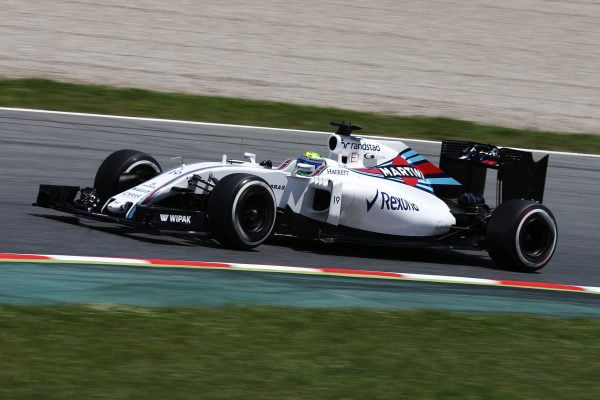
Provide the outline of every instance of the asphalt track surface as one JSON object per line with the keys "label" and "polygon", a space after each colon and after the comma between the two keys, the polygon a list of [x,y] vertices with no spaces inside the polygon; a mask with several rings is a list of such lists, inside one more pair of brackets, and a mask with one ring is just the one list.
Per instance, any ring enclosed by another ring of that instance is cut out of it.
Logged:
{"label": "asphalt track surface", "polygon": [[[248,252],[226,250],[209,240],[186,240],[136,233],[127,228],[103,223],[82,221],[51,210],[32,207],[40,183],[91,186],[98,166],[107,155],[117,149],[132,148],[151,153],[166,169],[180,162],[171,157],[182,156],[186,162],[217,160],[226,152],[232,158],[239,158],[243,151],[256,152],[258,160],[271,159],[276,162],[308,150],[326,152],[326,135],[315,133],[228,126],[206,125],[69,115],[47,114],[0,109],[0,252],[130,257],[144,257],[301,266],[348,268],[499,279],[511,279],[593,286],[600,286],[600,250],[597,239],[600,228],[600,217],[597,209],[600,177],[600,157],[551,154],[546,189],[545,204],[554,212],[559,226],[559,245],[553,260],[538,273],[528,274],[505,271],[495,268],[485,253],[408,249],[390,249],[361,246],[331,246],[282,241],[270,243]],[[409,142],[412,147],[436,163],[439,143]]]}

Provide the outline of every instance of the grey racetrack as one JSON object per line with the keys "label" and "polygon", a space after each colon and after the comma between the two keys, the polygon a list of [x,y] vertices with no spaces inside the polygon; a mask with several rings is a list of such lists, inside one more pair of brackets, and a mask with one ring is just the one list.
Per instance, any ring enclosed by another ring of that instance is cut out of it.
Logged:
{"label": "grey racetrack", "polygon": [[[545,204],[554,212],[559,226],[559,245],[553,260],[537,274],[524,274],[495,269],[485,253],[463,253],[451,251],[423,251],[419,249],[388,249],[371,247],[317,246],[282,241],[266,244],[251,252],[225,250],[215,243],[141,234],[110,224],[82,222],[54,211],[32,207],[40,183],[91,186],[97,167],[110,152],[124,148],[137,149],[151,154],[166,168],[180,162],[171,158],[181,155],[186,162],[220,159],[224,152],[237,159],[244,150],[256,153],[258,160],[271,159],[276,162],[308,150],[325,152],[326,135],[315,133],[220,126],[106,118],[0,110],[0,252],[161,258],[306,266],[350,268],[499,279],[529,280],[600,287],[600,247],[597,242],[600,226],[599,203],[600,157],[551,154],[546,189]],[[413,148],[436,163],[439,150],[438,143],[409,142]]]}

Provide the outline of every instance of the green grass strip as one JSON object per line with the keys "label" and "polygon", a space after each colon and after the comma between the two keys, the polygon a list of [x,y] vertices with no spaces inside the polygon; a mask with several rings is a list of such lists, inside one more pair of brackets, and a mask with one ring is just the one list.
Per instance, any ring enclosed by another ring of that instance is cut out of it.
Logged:
{"label": "green grass strip", "polygon": [[465,315],[439,312],[375,311],[352,309],[317,309],[229,307],[210,309],[163,309],[116,306],[85,306],[4,307],[0,311],[0,398],[13,399],[285,399],[545,399],[594,399],[600,397],[600,320],[554,319],[514,316]]}
{"label": "green grass strip", "polygon": [[310,130],[330,131],[329,120],[345,120],[360,124],[370,134],[434,140],[451,139],[461,139],[493,143],[497,145],[600,154],[600,136],[588,134],[569,134],[510,128],[475,123],[456,119],[415,116],[396,116],[339,109],[254,100],[157,92],[148,90],[117,88],[103,86],[74,84],[36,79],[0,80],[0,106],[30,108],[63,111],[121,115],[262,126]]}

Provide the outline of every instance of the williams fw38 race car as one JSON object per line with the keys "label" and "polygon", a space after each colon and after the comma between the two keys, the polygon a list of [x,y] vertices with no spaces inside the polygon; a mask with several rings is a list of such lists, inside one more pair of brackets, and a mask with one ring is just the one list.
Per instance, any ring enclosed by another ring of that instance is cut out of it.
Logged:
{"label": "williams fw38 race car", "polygon": [[[209,235],[228,248],[249,249],[258,246],[272,235],[283,235],[329,242],[346,242],[379,246],[414,246],[487,251],[495,263],[506,268],[532,272],[541,268],[551,259],[557,244],[557,227],[553,213],[542,204],[548,157],[535,162],[530,152],[465,141],[446,141],[442,143],[439,168],[400,141],[377,140],[353,135],[354,125],[336,122],[337,132],[328,138],[329,158],[310,151],[275,167],[270,160],[257,163],[254,154],[244,153],[245,160],[229,160],[225,154],[220,162],[204,162],[182,165],[164,172],[154,157],[135,150],[119,150],[108,156],[98,169],[92,189],[73,186],[41,185],[35,205],[74,214],[79,217],[111,221],[162,234]],[[497,207],[491,208],[483,198],[487,169],[497,170]]]}

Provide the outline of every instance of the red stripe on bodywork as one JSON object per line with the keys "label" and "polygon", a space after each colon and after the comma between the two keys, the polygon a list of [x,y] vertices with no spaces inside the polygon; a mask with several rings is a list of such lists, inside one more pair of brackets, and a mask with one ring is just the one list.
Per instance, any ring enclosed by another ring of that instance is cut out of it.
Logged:
{"label": "red stripe on bodywork", "polygon": [[410,186],[414,186],[418,183],[419,179],[419,178],[406,177],[402,177],[402,179],[406,184]]}
{"label": "red stripe on bodywork", "polygon": [[204,262],[192,261],[178,260],[156,259],[144,259],[151,264],[156,264],[178,266],[189,266],[202,267],[225,268],[231,268],[231,264],[212,262]]}
{"label": "red stripe on bodywork", "polygon": [[581,287],[577,286],[560,284],[537,282],[515,281],[511,280],[501,280],[497,281],[502,285],[537,288],[550,289],[560,290],[579,291],[585,291],[585,289]]}
{"label": "red stripe on bodywork", "polygon": [[382,173],[379,169],[375,168],[368,169],[362,168],[358,168],[354,169],[354,170],[362,172],[371,173],[375,174],[382,175]]}
{"label": "red stripe on bodywork", "polygon": [[424,162],[426,163],[414,164],[413,165],[413,166],[420,170],[422,173],[426,175],[431,174],[437,174],[444,173],[443,171],[430,162]]}
{"label": "red stripe on bodywork", "polygon": [[293,160],[289,159],[287,160],[283,163],[283,164],[278,167],[278,171],[279,170],[286,168]]}
{"label": "red stripe on bodywork", "polygon": [[348,269],[326,268],[320,268],[319,270],[326,273],[337,274],[365,275],[370,276],[381,276],[394,277],[399,278],[404,276],[400,273],[377,271],[360,270]]}
{"label": "red stripe on bodywork", "polygon": [[324,165],[320,167],[317,170],[311,174],[311,176],[316,176],[322,173],[327,167],[328,166]]}
{"label": "red stripe on bodywork", "polygon": [[390,165],[397,166],[406,166],[410,165],[408,161],[401,156],[399,155],[392,159],[392,164]]}
{"label": "red stripe on bodywork", "polygon": [[0,259],[25,260],[50,260],[51,258],[47,256],[39,255],[18,254],[4,253],[0,253]]}

